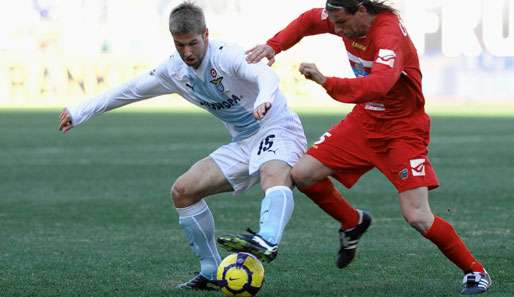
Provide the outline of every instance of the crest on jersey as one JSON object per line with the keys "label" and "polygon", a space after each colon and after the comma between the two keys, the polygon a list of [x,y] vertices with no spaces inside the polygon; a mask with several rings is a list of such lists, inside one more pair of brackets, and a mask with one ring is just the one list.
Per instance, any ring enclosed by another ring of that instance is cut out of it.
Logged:
{"label": "crest on jersey", "polygon": [[407,168],[402,169],[399,173],[400,179],[403,180],[407,179],[409,175],[409,172]]}
{"label": "crest on jersey", "polygon": [[223,77],[219,77],[210,81],[210,83],[211,83],[215,86],[218,91],[223,92],[224,92],[224,85],[222,83]]}
{"label": "crest on jersey", "polygon": [[382,64],[389,66],[389,67],[394,68],[395,61],[396,57],[396,53],[392,50],[386,49],[380,49],[379,52],[376,62]]}

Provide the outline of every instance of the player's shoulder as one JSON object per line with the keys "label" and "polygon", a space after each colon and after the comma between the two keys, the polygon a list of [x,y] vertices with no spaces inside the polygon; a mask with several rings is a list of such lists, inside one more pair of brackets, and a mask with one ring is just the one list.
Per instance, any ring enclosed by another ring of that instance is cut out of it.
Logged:
{"label": "player's shoulder", "polygon": [[173,52],[164,63],[170,69],[175,71],[180,69],[183,68],[185,69],[187,66],[183,61],[178,52]]}
{"label": "player's shoulder", "polygon": [[223,58],[244,55],[244,49],[240,46],[237,44],[229,42],[218,40],[212,40],[211,42],[210,40],[210,45],[212,52],[213,57],[219,57]]}
{"label": "player's shoulder", "polygon": [[407,37],[407,33],[401,21],[400,17],[396,14],[392,12],[384,12],[377,15],[375,21],[374,19],[374,24],[372,34],[377,35],[395,35],[400,36]]}
{"label": "player's shoulder", "polygon": [[323,20],[328,19],[328,15],[325,8],[311,8],[303,13],[302,15],[307,17],[311,17],[316,19],[320,19]]}
{"label": "player's shoulder", "polygon": [[183,61],[178,53],[179,52],[174,52],[159,65],[153,72],[158,75],[161,79],[170,80],[168,79],[179,78],[187,75],[187,65]]}
{"label": "player's shoulder", "polygon": [[229,65],[234,63],[238,63],[242,60],[244,60],[245,54],[244,49],[240,46],[234,43],[223,41],[215,40],[210,41],[211,59],[213,63],[223,65]]}

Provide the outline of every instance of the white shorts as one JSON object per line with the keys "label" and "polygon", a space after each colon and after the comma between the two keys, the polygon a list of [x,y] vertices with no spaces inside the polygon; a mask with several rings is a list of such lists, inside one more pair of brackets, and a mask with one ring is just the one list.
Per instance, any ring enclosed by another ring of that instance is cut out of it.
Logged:
{"label": "white shorts", "polygon": [[305,152],[307,143],[303,128],[299,118],[295,113],[290,116],[268,123],[264,126],[254,135],[248,138],[238,142],[233,142],[222,146],[212,153],[210,155],[234,189],[235,194],[239,193],[248,189],[252,186],[260,181],[259,169],[261,165],[271,160],[280,160],[285,162],[291,166],[293,166]]}

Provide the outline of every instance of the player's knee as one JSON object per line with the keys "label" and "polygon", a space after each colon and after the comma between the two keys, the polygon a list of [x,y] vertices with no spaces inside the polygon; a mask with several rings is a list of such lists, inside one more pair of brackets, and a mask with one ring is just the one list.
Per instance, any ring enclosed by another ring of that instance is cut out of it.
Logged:
{"label": "player's knee", "polygon": [[275,186],[292,186],[292,180],[290,174],[290,168],[284,168],[280,170],[260,170],[260,176],[261,184],[263,188],[267,188]]}
{"label": "player's knee", "polygon": [[314,182],[312,179],[310,175],[307,171],[294,167],[293,168],[290,173],[292,179],[295,185],[300,188],[306,187]]}
{"label": "player's knee", "polygon": [[190,199],[188,198],[187,191],[187,187],[185,183],[183,183],[179,178],[173,185],[171,189],[171,193],[172,201],[176,208],[177,207],[186,207]]}
{"label": "player's knee", "polygon": [[418,212],[415,211],[411,212],[407,212],[403,213],[403,216],[405,220],[408,224],[419,232],[423,234],[427,231],[430,226],[432,222],[430,221],[430,217],[429,215],[422,212]]}

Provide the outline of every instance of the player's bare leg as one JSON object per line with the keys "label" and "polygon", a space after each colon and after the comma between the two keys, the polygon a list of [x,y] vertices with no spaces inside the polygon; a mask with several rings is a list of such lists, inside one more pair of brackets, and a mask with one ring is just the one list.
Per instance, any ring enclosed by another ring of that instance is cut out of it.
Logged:
{"label": "player's bare leg", "polygon": [[433,215],[429,205],[428,196],[428,190],[425,186],[400,193],[400,205],[403,216],[408,223],[425,237],[433,242],[441,250],[444,255],[464,272],[464,287],[461,294],[477,294],[485,292],[490,286],[492,282],[488,274],[480,263],[473,256],[452,226],[447,222],[441,218]]}
{"label": "player's bare leg", "polygon": [[176,180],[171,189],[172,201],[176,208],[182,208],[190,206],[198,202],[208,196],[219,193],[232,191],[232,187],[212,158],[206,157],[196,163],[188,170]]}
{"label": "player's bare leg", "polygon": [[299,189],[328,214],[341,223],[341,227],[339,231],[340,244],[340,248],[337,255],[336,264],[338,268],[343,268],[349,265],[355,257],[357,245],[361,236],[364,234],[371,224],[372,219],[369,213],[355,209],[351,205],[334,186],[328,177],[336,173],[334,170],[324,165],[318,160],[306,153],[294,167],[292,171],[292,176],[295,183]]}
{"label": "player's bare leg", "polygon": [[260,220],[260,229],[257,233],[248,229],[249,234],[229,235],[220,236],[217,240],[220,245],[230,251],[245,251],[253,254],[262,260],[269,262],[273,260],[276,256],[278,251],[278,244],[280,243],[284,229],[292,214],[294,206],[292,187],[292,179],[290,175],[291,168],[287,163],[277,160],[272,160],[265,163],[261,166],[259,171],[262,189],[266,193],[261,203]]}
{"label": "player's bare leg", "polygon": [[178,285],[177,288],[184,289],[209,290],[216,289],[215,276],[217,267],[222,260],[217,249],[214,238],[214,220],[212,214],[203,198],[216,193],[231,191],[232,188],[214,161],[209,156],[199,161],[181,176],[176,181],[171,189],[172,199],[179,215],[179,222],[194,252],[200,259],[200,273],[187,282]]}

